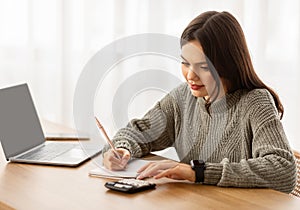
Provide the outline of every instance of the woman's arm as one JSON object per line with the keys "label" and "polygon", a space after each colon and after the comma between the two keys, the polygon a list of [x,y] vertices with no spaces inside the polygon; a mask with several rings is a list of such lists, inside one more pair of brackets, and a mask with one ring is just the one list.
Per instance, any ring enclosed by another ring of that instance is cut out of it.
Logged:
{"label": "woman's arm", "polygon": [[[244,119],[248,119],[251,126],[251,131],[253,135],[252,146],[252,158],[248,159],[243,159],[238,162],[230,162],[226,157],[219,163],[206,163],[206,169],[204,172],[204,184],[209,184],[226,187],[243,187],[248,188],[255,187],[270,188],[288,193],[292,191],[296,182],[296,168],[293,154],[290,148],[271,96],[265,90],[261,90],[258,96],[252,96],[256,100],[249,101],[250,106],[247,107],[248,113]],[[189,165],[182,163],[177,163],[173,161],[162,161],[154,163],[140,170],[141,174],[139,178],[153,176],[156,178],[167,177],[175,179],[186,179],[194,182],[195,177],[190,175],[194,173]]]}
{"label": "woman's arm", "polygon": [[[180,125],[180,121],[177,119],[180,119],[179,113],[178,107],[176,103],[176,99],[170,94],[168,94],[160,101],[141,119],[135,119],[128,123],[126,127],[119,130],[116,134],[112,140],[116,148],[124,148],[130,151],[131,157],[140,157],[148,154],[153,151],[164,149],[173,145],[176,133],[179,129]],[[108,146],[104,146],[103,153],[105,153],[109,148]]]}
{"label": "woman's arm", "polygon": [[249,102],[249,111],[247,115],[253,134],[252,145],[252,158],[247,160],[243,159],[237,163],[230,163],[226,158],[220,163],[207,163],[205,174],[205,183],[221,186],[246,187],[261,187],[272,188],[287,193],[292,191],[296,182],[296,169],[294,157],[289,145],[272,98],[270,94],[265,90],[260,90],[258,93],[256,90],[255,96],[252,96]]}

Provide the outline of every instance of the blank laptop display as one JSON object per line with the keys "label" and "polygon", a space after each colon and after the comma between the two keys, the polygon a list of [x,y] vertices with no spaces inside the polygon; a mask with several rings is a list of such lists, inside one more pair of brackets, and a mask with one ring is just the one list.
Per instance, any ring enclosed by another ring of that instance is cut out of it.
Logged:
{"label": "blank laptop display", "polygon": [[89,151],[83,150],[79,142],[73,142],[45,141],[44,135],[32,98],[27,84],[22,84],[13,87],[5,88],[0,90],[0,140],[6,159],[12,162],[17,162],[41,164],[45,164],[67,166],[77,166],[100,152],[100,149],[96,147],[89,147]]}

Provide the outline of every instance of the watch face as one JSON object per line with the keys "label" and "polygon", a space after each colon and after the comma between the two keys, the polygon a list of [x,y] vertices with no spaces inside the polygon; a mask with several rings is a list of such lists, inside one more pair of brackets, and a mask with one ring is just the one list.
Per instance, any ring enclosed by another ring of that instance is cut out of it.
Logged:
{"label": "watch face", "polygon": [[198,183],[203,183],[204,181],[204,173],[205,167],[206,169],[205,162],[202,160],[191,160],[191,167],[195,172],[195,178],[196,176],[195,182]]}

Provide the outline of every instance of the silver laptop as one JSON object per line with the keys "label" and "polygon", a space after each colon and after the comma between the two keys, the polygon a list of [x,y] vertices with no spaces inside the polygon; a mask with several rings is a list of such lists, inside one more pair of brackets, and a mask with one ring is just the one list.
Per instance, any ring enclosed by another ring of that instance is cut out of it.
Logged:
{"label": "silver laptop", "polygon": [[77,166],[100,152],[101,150],[93,147],[83,150],[79,142],[72,142],[46,141],[43,132],[29,89],[27,84],[23,84],[12,87],[6,88],[0,90],[0,140],[5,156],[8,161],[15,162],[56,165],[69,166]]}

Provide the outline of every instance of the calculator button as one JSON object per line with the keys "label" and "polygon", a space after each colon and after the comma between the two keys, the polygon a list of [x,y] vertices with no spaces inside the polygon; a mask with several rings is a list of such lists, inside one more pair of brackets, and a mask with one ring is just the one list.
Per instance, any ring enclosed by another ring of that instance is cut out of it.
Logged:
{"label": "calculator button", "polygon": [[114,185],[114,186],[118,188],[122,188],[126,186],[125,185],[117,183]]}
{"label": "calculator button", "polygon": [[122,187],[129,189],[131,189],[133,187],[129,185],[125,185]]}

